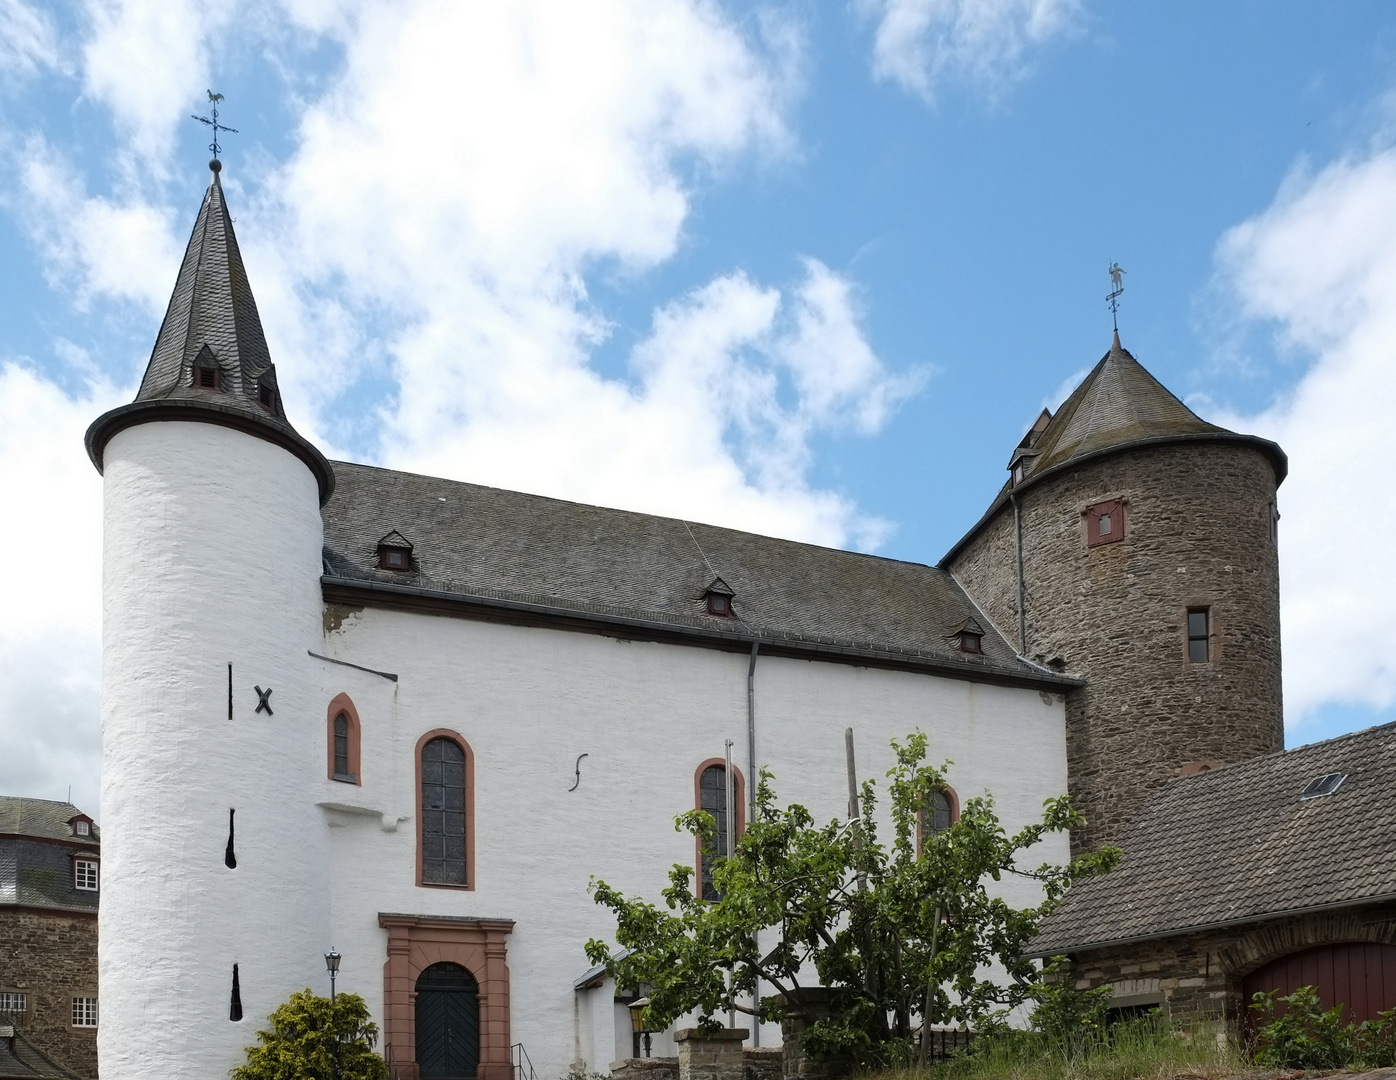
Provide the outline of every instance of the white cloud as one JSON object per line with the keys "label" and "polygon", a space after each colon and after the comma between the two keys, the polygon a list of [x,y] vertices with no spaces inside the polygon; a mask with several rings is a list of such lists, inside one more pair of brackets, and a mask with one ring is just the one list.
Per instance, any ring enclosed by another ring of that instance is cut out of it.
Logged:
{"label": "white cloud", "polygon": [[1080,0],[857,0],[856,8],[877,18],[873,48],[873,71],[876,78],[889,80],[930,102],[944,83],[955,81],[969,82],[993,94],[1022,77],[1028,69],[1030,51],[1075,28],[1080,11]]}
{"label": "white cloud", "polygon": [[0,792],[63,799],[71,783],[75,800],[92,814],[97,812],[99,750],[97,724],[100,621],[100,479],[84,452],[82,436],[91,419],[127,396],[103,384],[76,399],[14,361],[0,362],[0,505],[6,508],[6,528],[0,532],[0,561],[13,570],[7,577],[5,603],[0,605],[0,752]]}
{"label": "white cloud", "polygon": [[162,312],[169,299],[182,250],[175,238],[171,212],[134,196],[121,202],[87,195],[82,178],[38,136],[29,138],[19,156],[19,191],[10,197],[43,260],[52,286],[69,295],[73,303],[82,309],[96,294],[131,302],[150,312]]}
{"label": "white cloud", "polygon": [[1260,416],[1230,422],[1276,439],[1290,455],[1291,473],[1280,491],[1282,596],[1287,721],[1299,726],[1325,702],[1359,704],[1381,709],[1396,703],[1396,567],[1389,556],[1396,531],[1396,501],[1389,497],[1386,475],[1396,447],[1396,161],[1396,150],[1383,149],[1364,157],[1338,161],[1314,175],[1296,172],[1265,212],[1229,231],[1218,245],[1218,260],[1223,279],[1240,298],[1246,318],[1274,322],[1281,345],[1317,358],[1290,395]]}
{"label": "white cloud", "polygon": [[242,13],[235,2],[194,3],[189,0],[87,0],[86,10],[91,29],[83,51],[83,72],[86,94],[110,107],[122,138],[121,148],[139,159],[143,168],[164,168],[177,126],[188,121],[185,105],[203,98],[211,66],[208,42],[213,35],[227,34],[231,22]]}
{"label": "white cloud", "polygon": [[48,14],[22,0],[0,0],[0,75],[14,79],[33,77],[43,68],[64,68],[57,32]]}

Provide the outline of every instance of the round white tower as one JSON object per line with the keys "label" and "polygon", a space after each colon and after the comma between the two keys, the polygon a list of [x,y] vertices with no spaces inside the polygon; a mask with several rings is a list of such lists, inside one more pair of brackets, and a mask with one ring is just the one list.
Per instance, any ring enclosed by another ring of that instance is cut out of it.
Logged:
{"label": "round white tower", "polygon": [[213,174],[136,402],[101,416],[87,432],[88,451],[104,478],[103,771],[102,775],[103,875],[99,926],[100,1066],[104,1080],[226,1077],[270,1012],[291,993],[320,979],[329,936],[325,830],[309,795],[324,768],[323,706],[308,651],[320,637],[322,530],[319,508],[334,486],[330,465],[286,420],[270,358],[213,161]]}

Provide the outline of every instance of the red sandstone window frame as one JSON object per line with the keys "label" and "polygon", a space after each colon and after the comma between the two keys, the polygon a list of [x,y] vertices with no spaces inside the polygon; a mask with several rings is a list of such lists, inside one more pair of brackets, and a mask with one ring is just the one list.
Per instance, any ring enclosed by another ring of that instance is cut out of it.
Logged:
{"label": "red sandstone window frame", "polygon": [[[941,792],[946,798],[948,805],[950,825],[956,824],[960,816],[960,801],[957,793],[953,787],[946,785]],[[919,858],[923,850],[924,822],[924,812],[918,812],[916,826],[917,853]]]}
{"label": "red sandstone window frame", "polygon": [[[339,693],[329,704],[327,711],[327,776],[330,780],[362,786],[361,761],[361,730],[360,719],[353,701],[347,693]],[[335,732],[336,720],[341,714],[348,718],[348,772],[343,774],[336,773]]]}
{"label": "red sandstone window frame", "polygon": [[[744,833],[746,804],[745,791],[745,778],[740,768],[734,762],[732,769],[736,777],[735,807],[736,819],[735,835],[739,839]],[[714,757],[705,760],[698,765],[693,774],[693,805],[695,809],[702,809],[701,777],[708,768],[715,766],[726,770],[726,758]],[[702,880],[702,837],[695,837],[695,887],[697,894],[701,897],[703,889]]]}
{"label": "red sandstone window frame", "polygon": [[[451,729],[437,728],[422,734],[414,747],[416,842],[416,872],[415,883],[417,887],[466,891],[474,891],[476,886],[475,851],[474,755],[470,745],[459,733]],[[456,742],[464,752],[465,862],[466,884],[424,882],[423,852],[422,777],[422,753],[427,744],[436,738],[445,738]]]}
{"label": "red sandstone window frame", "polygon": [[[1127,531],[1127,519],[1126,504],[1123,498],[1096,503],[1086,508],[1084,512],[1087,546],[1091,548],[1098,547],[1125,540]],[[1102,519],[1108,519],[1111,525],[1109,532],[1101,532]]]}

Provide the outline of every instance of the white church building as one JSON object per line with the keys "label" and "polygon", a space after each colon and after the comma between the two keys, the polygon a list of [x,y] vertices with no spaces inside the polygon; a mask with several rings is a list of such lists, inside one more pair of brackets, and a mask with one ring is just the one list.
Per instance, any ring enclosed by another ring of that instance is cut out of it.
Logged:
{"label": "white church building", "polygon": [[[1025,658],[947,570],[669,519],[325,459],[288,420],[214,161],[212,177],[137,399],[94,421],[86,445],[104,480],[103,764],[99,1054],[103,1080],[207,1080],[228,1075],[277,1005],[305,986],[326,994],[325,952],[342,954],[337,988],[366,998],[396,1077],[509,1079],[520,1043],[540,1078],[553,1080],[575,1067],[599,1072],[631,1052],[630,1017],[613,984],[588,972],[583,942],[613,933],[613,918],[587,894],[591,876],[655,900],[671,865],[697,859],[693,837],[675,830],[674,816],[700,804],[718,808],[731,782],[741,816],[756,770],[771,769],[780,800],[805,804],[821,822],[846,814],[845,728],[855,729],[860,778],[881,777],[892,764],[889,739],[924,730],[959,799],[991,792],[1010,831],[1040,816],[1043,801],[1068,791],[1066,696],[1081,680]],[[1005,882],[1012,900],[1035,903],[1035,884]],[[1040,857],[1064,862],[1069,840],[1056,836]],[[772,1046],[780,1031],[769,1024],[752,1037]]]}

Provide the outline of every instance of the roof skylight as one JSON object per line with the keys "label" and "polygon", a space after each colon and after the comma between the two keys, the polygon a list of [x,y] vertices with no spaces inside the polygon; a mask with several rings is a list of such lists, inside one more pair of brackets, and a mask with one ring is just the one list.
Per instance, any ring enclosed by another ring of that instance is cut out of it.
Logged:
{"label": "roof skylight", "polygon": [[1346,778],[1345,774],[1339,773],[1330,773],[1314,778],[1299,796],[1301,801],[1332,794],[1337,790]]}

